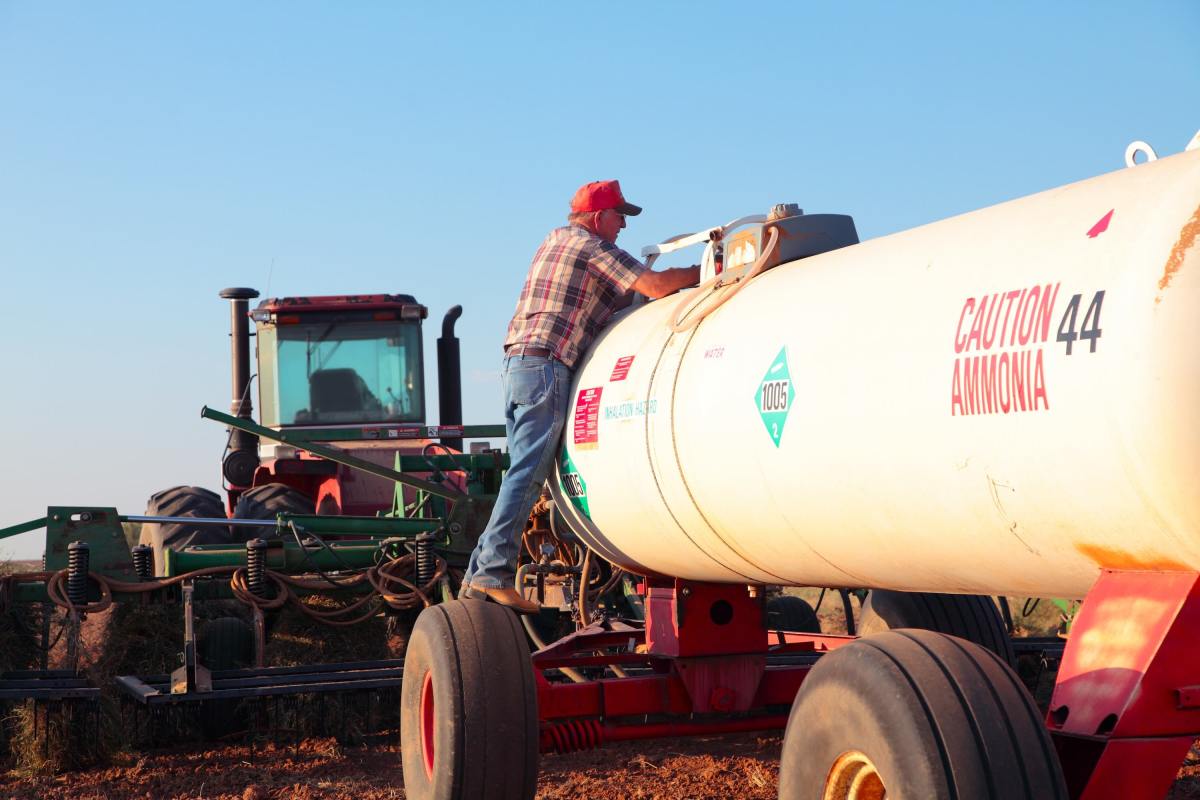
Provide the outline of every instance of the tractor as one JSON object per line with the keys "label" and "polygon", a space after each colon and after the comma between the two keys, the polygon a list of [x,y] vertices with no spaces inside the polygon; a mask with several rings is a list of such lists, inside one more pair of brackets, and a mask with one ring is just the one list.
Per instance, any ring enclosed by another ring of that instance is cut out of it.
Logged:
{"label": "tractor", "polygon": [[[339,451],[385,468],[399,466],[398,457],[453,453],[462,447],[459,351],[453,328],[462,310],[458,305],[446,312],[438,345],[440,427],[426,427],[422,323],[429,311],[410,295],[384,294],[264,299],[251,311],[248,305],[260,293],[250,288],[228,288],[219,293],[231,305],[232,414],[242,420],[252,420],[250,338],[256,339],[260,423],[289,441],[268,441],[246,430],[232,427],[221,467],[225,498],[203,487],[173,486],[152,494],[147,505],[146,516],[275,520],[277,513],[372,516],[409,506],[415,499],[413,488],[398,494],[393,480],[318,457],[302,447],[307,443],[333,443]],[[143,524],[139,542],[153,548],[156,572],[164,573],[167,553],[200,544],[227,544],[255,539],[256,529],[243,526],[216,526],[179,521]],[[461,492],[465,487],[463,472],[440,473],[431,461],[425,469]],[[503,435],[502,429],[493,426],[477,433]]]}
{"label": "tractor", "polygon": [[[400,633],[423,607],[455,597],[467,559],[488,516],[508,458],[498,449],[462,453],[463,438],[504,437],[504,426],[462,426],[458,342],[453,330],[462,307],[447,311],[438,345],[440,425],[427,426],[422,326],[428,310],[410,295],[388,294],[267,299],[250,309],[255,289],[230,288],[219,294],[231,304],[232,414],[204,408],[201,414],[229,428],[221,469],[224,496],[197,486],[171,486],[151,495],[145,515],[121,515],[112,507],[53,506],[45,516],[0,530],[0,539],[44,527],[46,540],[42,570],[0,576],[0,632],[36,646],[0,654],[0,703],[30,701],[35,721],[40,710],[98,703],[102,689],[114,685],[135,706],[197,709],[206,734],[226,735],[247,716],[233,711],[253,698],[398,690],[402,659],[377,657],[348,662],[338,646],[326,647],[335,659],[292,655],[284,665],[273,665],[266,647],[276,623],[287,613],[339,629],[384,619]],[[115,605],[104,635],[109,640],[132,617],[152,608],[168,622],[137,649],[179,652],[176,662],[155,669],[119,664],[116,673],[98,675],[81,633],[85,619]],[[250,338],[255,336],[260,419],[252,420]]]}

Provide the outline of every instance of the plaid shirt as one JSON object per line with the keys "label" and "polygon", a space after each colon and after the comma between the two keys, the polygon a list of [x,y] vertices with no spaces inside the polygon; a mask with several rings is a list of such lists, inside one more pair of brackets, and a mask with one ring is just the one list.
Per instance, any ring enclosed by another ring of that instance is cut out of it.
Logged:
{"label": "plaid shirt", "polygon": [[557,359],[571,368],[619,306],[619,302],[647,267],[624,250],[577,225],[570,225],[553,230],[543,242],[534,257],[505,340],[505,349],[521,344],[549,349]]}

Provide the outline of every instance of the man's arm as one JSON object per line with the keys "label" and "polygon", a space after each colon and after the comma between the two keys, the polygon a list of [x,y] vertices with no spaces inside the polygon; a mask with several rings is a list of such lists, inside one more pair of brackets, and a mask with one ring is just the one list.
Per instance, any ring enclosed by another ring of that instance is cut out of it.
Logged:
{"label": "man's arm", "polygon": [[657,299],[671,294],[683,288],[695,285],[699,282],[700,270],[698,266],[692,266],[667,269],[662,271],[647,270],[640,275],[630,288],[651,299]]}

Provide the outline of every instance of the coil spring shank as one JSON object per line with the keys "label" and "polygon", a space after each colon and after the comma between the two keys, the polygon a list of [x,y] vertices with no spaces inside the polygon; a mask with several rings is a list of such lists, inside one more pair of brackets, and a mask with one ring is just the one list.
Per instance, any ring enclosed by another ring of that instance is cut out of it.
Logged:
{"label": "coil spring shank", "polygon": [[593,719],[574,719],[548,725],[541,730],[542,750],[549,749],[561,754],[600,747],[604,742],[604,733],[600,722]]}
{"label": "coil spring shank", "polygon": [[415,540],[414,554],[415,558],[415,582],[418,587],[425,587],[433,577],[436,570],[436,561],[433,544],[434,534],[427,532],[418,535]]}
{"label": "coil spring shank", "polygon": [[247,570],[246,575],[248,587],[251,593],[259,597],[268,598],[268,586],[266,557],[267,543],[264,539],[256,538],[247,542]]}
{"label": "coil spring shank", "polygon": [[67,591],[69,601],[73,605],[86,605],[87,601],[88,577],[90,566],[90,546],[85,542],[77,541],[68,545],[68,568]]}
{"label": "coil spring shank", "polygon": [[153,549],[149,546],[139,544],[132,548],[132,556],[134,569],[136,574],[140,580],[149,580],[153,578]]}

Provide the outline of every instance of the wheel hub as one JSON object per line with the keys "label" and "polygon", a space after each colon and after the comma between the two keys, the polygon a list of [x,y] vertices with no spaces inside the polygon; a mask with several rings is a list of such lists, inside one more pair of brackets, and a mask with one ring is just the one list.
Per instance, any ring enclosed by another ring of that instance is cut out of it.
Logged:
{"label": "wheel hub", "polygon": [[435,754],[435,744],[434,740],[435,728],[435,705],[433,687],[432,672],[426,672],[423,680],[420,701],[421,739],[422,758],[427,776],[432,780]]}
{"label": "wheel hub", "polygon": [[839,756],[829,771],[822,796],[823,800],[886,800],[886,789],[877,769],[869,757],[860,751],[849,751]]}

